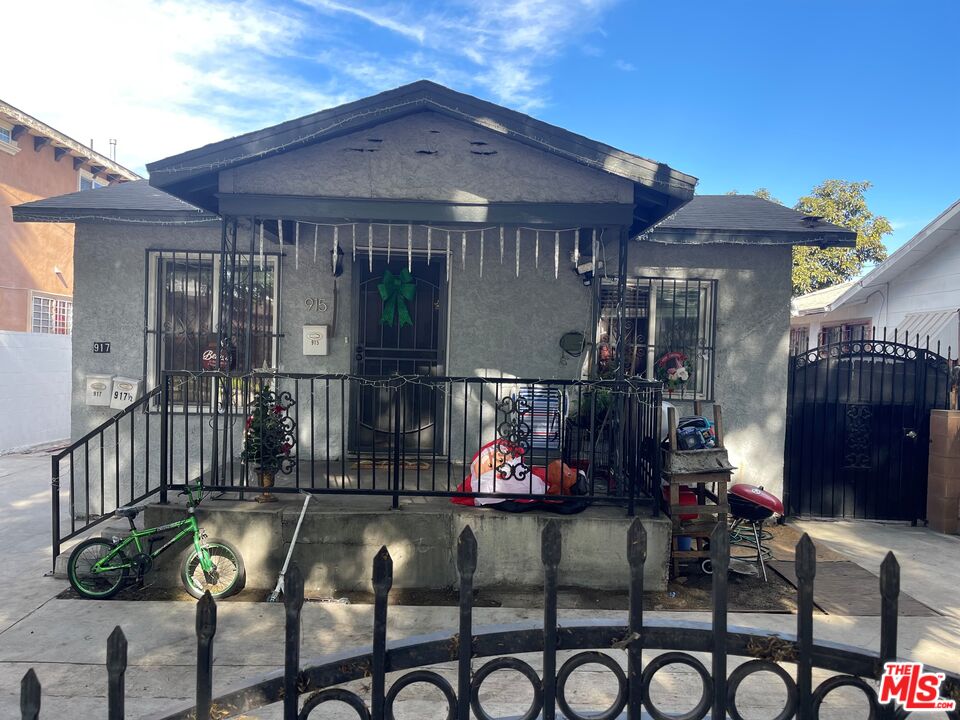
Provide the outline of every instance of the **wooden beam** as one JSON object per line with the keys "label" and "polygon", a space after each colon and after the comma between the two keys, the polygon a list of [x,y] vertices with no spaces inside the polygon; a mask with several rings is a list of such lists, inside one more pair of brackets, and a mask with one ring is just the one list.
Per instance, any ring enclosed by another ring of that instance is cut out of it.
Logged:
{"label": "wooden beam", "polygon": [[11,136],[12,140],[16,141],[27,132],[27,127],[23,125],[14,125],[11,132]]}
{"label": "wooden beam", "polygon": [[69,153],[69,149],[62,147],[54,147],[54,157],[55,161],[59,162],[63,157],[65,155]]}
{"label": "wooden beam", "polygon": [[83,157],[73,157],[73,167],[75,171],[80,169],[87,160],[87,158]]}
{"label": "wooden beam", "polygon": [[50,142],[50,138],[39,136],[34,136],[34,148],[35,152],[39,152],[42,148]]}
{"label": "wooden beam", "polygon": [[104,172],[106,168],[103,166],[91,164],[91,169],[90,171],[93,176],[97,176]]}
{"label": "wooden beam", "polygon": [[112,173],[108,173],[107,175],[106,173],[106,179],[110,182],[112,183],[117,181],[118,180],[120,176],[116,174]]}
{"label": "wooden beam", "polygon": [[591,226],[614,225],[629,226],[632,220],[633,204],[605,203],[457,203],[434,201],[284,196],[221,193],[217,195],[220,214],[311,220],[338,219],[361,221],[423,222],[472,224],[477,223],[558,226]]}

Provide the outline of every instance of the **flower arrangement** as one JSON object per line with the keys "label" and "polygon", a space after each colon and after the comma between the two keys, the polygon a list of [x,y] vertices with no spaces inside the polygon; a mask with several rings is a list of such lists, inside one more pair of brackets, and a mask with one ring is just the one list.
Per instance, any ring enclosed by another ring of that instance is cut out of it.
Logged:
{"label": "flower arrangement", "polygon": [[252,403],[251,412],[246,420],[243,449],[240,457],[246,461],[256,463],[261,474],[273,475],[278,472],[287,473],[292,469],[291,451],[295,442],[294,430],[295,422],[286,414],[293,402],[288,393],[278,394],[271,390],[268,384],[264,383],[258,391]]}
{"label": "flower arrangement", "polygon": [[685,353],[678,351],[671,351],[664,354],[656,363],[656,378],[664,384],[670,392],[682,389],[691,376],[692,368]]}

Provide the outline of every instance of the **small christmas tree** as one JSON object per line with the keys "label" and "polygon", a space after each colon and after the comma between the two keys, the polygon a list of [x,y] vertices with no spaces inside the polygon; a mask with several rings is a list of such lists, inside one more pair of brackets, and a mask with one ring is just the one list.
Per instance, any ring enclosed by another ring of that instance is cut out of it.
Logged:
{"label": "small christmas tree", "polygon": [[[252,410],[246,421],[244,444],[240,457],[245,461],[256,464],[262,487],[267,488],[272,486],[276,472],[289,473],[292,467],[291,451],[295,442],[294,430],[295,422],[288,416],[288,411],[293,402],[288,393],[278,394],[271,390],[268,384],[264,383],[260,388],[251,404]],[[265,491],[257,500],[261,502],[273,501],[277,498]]]}

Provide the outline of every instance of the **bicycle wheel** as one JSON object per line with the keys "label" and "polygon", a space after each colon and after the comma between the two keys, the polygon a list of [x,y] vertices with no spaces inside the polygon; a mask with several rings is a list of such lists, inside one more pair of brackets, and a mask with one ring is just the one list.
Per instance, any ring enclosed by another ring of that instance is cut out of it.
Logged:
{"label": "bicycle wheel", "polygon": [[[114,543],[102,538],[91,538],[80,543],[72,552],[68,561],[68,578],[71,585],[81,596],[93,599],[106,599],[115,595],[123,586],[128,575],[128,567],[98,571],[94,571],[94,565],[114,551]],[[117,551],[109,563],[111,567],[128,563],[122,551]]]}
{"label": "bicycle wheel", "polygon": [[210,574],[205,573],[201,565],[199,554],[193,547],[184,559],[181,568],[181,580],[187,592],[199,600],[208,589],[213,598],[222,598],[239,592],[245,584],[245,568],[239,552],[229,543],[219,540],[213,540],[207,542],[207,548],[214,566]]}

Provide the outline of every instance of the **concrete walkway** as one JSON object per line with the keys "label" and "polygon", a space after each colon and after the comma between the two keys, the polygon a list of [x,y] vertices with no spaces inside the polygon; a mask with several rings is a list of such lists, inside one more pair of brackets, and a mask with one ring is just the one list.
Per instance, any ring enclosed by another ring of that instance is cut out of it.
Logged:
{"label": "concrete walkway", "polygon": [[[189,699],[194,684],[194,604],[187,602],[102,602],[55,599],[67,583],[42,576],[49,568],[49,456],[40,454],[0,457],[0,542],[6,557],[0,568],[0,718],[19,718],[19,681],[28,668],[35,667],[44,689],[41,717],[105,718],[105,641],[113,626],[120,624],[128,636],[130,665],[126,678],[128,719],[164,711]],[[875,573],[886,547],[895,547],[904,566],[903,589],[936,609],[948,608],[944,616],[900,619],[900,653],[960,672],[960,615],[951,589],[960,563],[960,545],[957,540],[906,527],[852,523],[804,523],[802,528],[827,541]],[[282,667],[283,607],[240,601],[219,604],[214,689],[219,693]],[[304,658],[369,644],[373,608],[360,605],[307,604],[304,611]],[[389,636],[395,639],[436,631],[453,631],[457,621],[456,608],[390,607]],[[815,638],[876,649],[879,641],[878,617],[818,616],[815,620]],[[485,705],[491,713],[521,714],[530,692],[507,675],[484,686]],[[657,701],[674,711],[690,706],[697,687],[691,675],[681,670],[657,674]],[[615,692],[609,672],[578,672],[573,696],[585,707],[601,708]],[[785,632],[795,632],[796,618],[787,614],[731,614],[729,624]],[[776,715],[782,693],[748,682],[744,688],[752,717]],[[520,608],[476,609],[476,625],[541,619],[538,611]],[[437,716],[433,702],[414,688],[401,694],[400,718]],[[864,716],[856,698],[839,702],[832,716],[850,718]],[[561,611],[561,620],[594,616],[624,621],[622,612]],[[705,613],[648,613],[648,617],[708,621]],[[279,708],[272,707],[250,716],[267,720],[279,717]],[[528,657],[533,667],[540,668],[537,657]],[[332,713],[323,717],[353,717]],[[452,678],[450,667],[441,671]]]}

